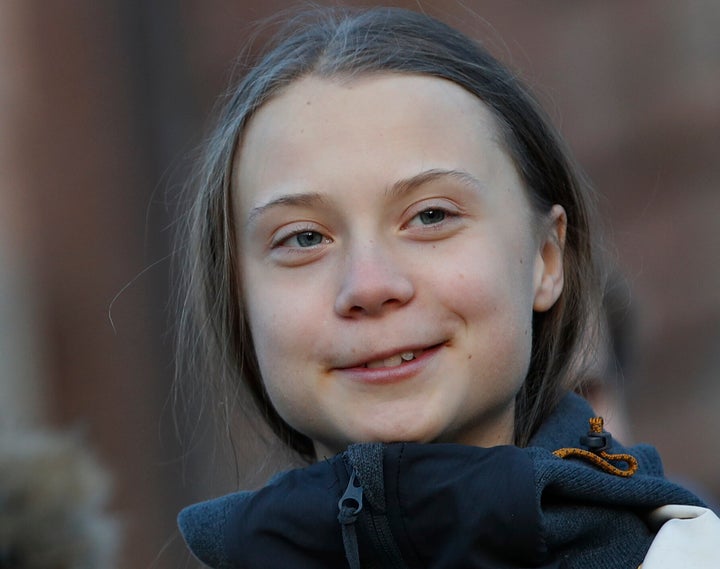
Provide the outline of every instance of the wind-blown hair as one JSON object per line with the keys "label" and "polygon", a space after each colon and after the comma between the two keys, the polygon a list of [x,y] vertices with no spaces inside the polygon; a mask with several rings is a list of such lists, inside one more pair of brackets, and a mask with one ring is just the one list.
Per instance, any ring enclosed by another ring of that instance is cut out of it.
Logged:
{"label": "wind-blown hair", "polygon": [[452,28],[426,15],[401,9],[385,8],[358,10],[324,8],[296,17],[282,30],[272,46],[230,92],[215,128],[206,144],[203,160],[192,182],[193,201],[186,221],[183,249],[186,254],[181,322],[182,328],[180,354],[196,358],[195,381],[218,384],[223,393],[236,393],[244,382],[262,416],[280,438],[306,458],[313,455],[312,441],[287,425],[272,407],[264,388],[243,306],[238,267],[236,236],[233,224],[231,182],[236,151],[248,121],[258,108],[303,76],[350,77],[380,73],[418,74],[442,78],[465,88],[489,108],[501,134],[501,141],[519,173],[537,219],[542,219],[555,203],[564,206],[568,221],[564,254],[564,291],[549,312],[534,314],[532,353],[527,377],[517,397],[515,411],[515,443],[522,447],[567,390],[574,389],[581,349],[579,339],[599,304],[599,281],[590,233],[592,204],[591,193],[549,120],[513,72],[493,58],[482,46]]}

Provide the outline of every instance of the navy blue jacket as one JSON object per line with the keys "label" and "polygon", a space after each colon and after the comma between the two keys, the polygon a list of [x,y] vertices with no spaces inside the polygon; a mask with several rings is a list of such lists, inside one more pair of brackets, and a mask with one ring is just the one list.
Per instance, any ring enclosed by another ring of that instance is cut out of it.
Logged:
{"label": "navy blue jacket", "polygon": [[703,505],[697,497],[664,478],[659,457],[653,448],[642,444],[627,451],[613,441],[610,452],[629,452],[638,460],[639,468],[634,477],[619,477],[581,459],[556,457],[551,451],[565,447],[579,447],[593,412],[579,396],[568,395],[525,448],[506,446],[486,448],[447,444],[359,444],[328,460],[281,474],[259,491],[237,493],[185,508],[178,517],[181,531],[192,552],[206,565],[218,569],[426,568],[430,569],[601,568],[638,568],[655,536],[645,523],[645,513],[665,504]]}

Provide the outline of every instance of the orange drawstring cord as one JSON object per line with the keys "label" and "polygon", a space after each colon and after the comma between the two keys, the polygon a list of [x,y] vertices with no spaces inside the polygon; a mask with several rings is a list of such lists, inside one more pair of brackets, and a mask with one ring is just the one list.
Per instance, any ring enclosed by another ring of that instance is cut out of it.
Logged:
{"label": "orange drawstring cord", "polygon": [[[587,446],[589,450],[577,448],[561,448],[552,453],[562,459],[569,457],[584,458],[607,473],[623,477],[631,477],[637,472],[638,466],[637,458],[625,453],[617,454],[611,454],[605,451],[610,447],[612,438],[610,434],[604,431],[604,422],[602,416],[589,419],[590,429],[587,436],[580,439],[580,445]],[[622,469],[616,466],[611,462],[623,462],[627,464],[627,469]]]}

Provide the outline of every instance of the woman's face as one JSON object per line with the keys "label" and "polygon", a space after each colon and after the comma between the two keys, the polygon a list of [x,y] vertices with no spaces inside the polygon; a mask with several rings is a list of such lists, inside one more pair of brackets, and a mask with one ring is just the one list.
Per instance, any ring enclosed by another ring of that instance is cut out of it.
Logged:
{"label": "woman's face", "polygon": [[514,166],[502,148],[493,117],[480,101],[457,85],[432,77],[389,74],[338,80],[305,77],[264,105],[249,122],[238,153],[233,183],[241,275],[240,287],[264,383],[275,409],[293,427],[313,440],[319,457],[336,453],[355,441],[444,441],[486,446],[512,443],[514,399],[523,382],[530,362],[532,313],[550,308],[562,290],[562,246],[566,216],[558,205],[542,220],[533,214]]}

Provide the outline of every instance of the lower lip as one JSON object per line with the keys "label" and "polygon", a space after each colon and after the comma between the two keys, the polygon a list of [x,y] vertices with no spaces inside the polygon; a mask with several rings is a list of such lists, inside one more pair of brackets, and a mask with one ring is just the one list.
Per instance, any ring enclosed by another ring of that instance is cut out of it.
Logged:
{"label": "lower lip", "polygon": [[363,367],[346,368],[334,370],[338,373],[352,381],[368,384],[379,385],[396,383],[410,379],[416,376],[428,366],[445,344],[442,344],[426,350],[418,357],[410,361],[394,367],[369,368]]}

